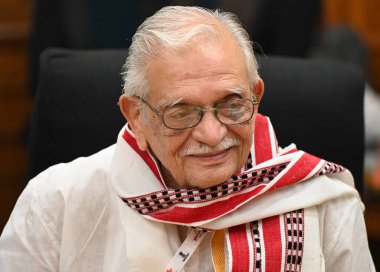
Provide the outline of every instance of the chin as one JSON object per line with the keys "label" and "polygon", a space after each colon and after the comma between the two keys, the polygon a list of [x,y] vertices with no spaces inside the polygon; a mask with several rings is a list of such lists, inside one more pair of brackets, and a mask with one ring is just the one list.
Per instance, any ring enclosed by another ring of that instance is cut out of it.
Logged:
{"label": "chin", "polygon": [[211,176],[204,175],[208,178],[200,178],[192,181],[188,183],[188,187],[193,188],[197,188],[201,189],[208,188],[212,186],[218,185],[230,179],[235,172],[233,171],[232,170],[230,175],[230,173],[227,174],[215,175],[215,174]]}

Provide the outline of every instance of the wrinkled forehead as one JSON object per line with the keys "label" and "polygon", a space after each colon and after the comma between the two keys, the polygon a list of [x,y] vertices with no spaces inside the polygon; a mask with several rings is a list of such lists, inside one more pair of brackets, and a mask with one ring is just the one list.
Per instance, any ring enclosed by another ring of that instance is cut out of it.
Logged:
{"label": "wrinkled forehead", "polygon": [[[234,39],[229,36],[211,36],[201,35],[195,37],[184,46],[174,49],[168,48],[162,49],[162,53],[151,59],[146,67],[147,74],[150,84],[154,84],[154,81],[171,79],[175,80],[187,78],[207,76],[223,74],[227,77],[231,74],[240,73],[242,77],[248,80],[248,74],[245,57],[242,50],[237,44]],[[214,79],[210,76],[210,80]]]}
{"label": "wrinkled forehead", "polygon": [[156,96],[158,91],[163,96],[163,90],[169,90],[176,87],[183,88],[190,86],[196,87],[201,86],[219,86],[219,89],[249,89],[249,83],[244,56],[240,48],[232,40],[227,38],[218,40],[203,37],[197,37],[188,44],[188,47],[177,48],[176,50],[169,50],[152,60],[147,70],[147,77],[150,88],[151,95]]}

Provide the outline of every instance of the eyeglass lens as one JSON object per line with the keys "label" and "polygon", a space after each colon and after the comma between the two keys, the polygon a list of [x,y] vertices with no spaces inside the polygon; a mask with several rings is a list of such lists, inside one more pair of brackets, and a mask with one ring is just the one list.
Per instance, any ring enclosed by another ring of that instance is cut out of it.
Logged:
{"label": "eyeglass lens", "polygon": [[169,108],[164,111],[162,116],[164,124],[169,128],[176,129],[183,129],[193,127],[197,125],[200,122],[205,110],[206,111],[213,111],[219,121],[225,124],[230,125],[238,124],[243,123],[251,119],[253,115],[253,104],[251,100],[245,99],[235,99],[223,102],[217,104],[215,108],[207,109],[202,109],[201,107],[192,105],[176,105]]}

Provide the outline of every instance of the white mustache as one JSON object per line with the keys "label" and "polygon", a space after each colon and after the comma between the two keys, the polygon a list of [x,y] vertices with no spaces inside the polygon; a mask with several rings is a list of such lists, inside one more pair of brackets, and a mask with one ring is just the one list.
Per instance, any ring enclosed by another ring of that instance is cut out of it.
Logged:
{"label": "white mustache", "polygon": [[239,146],[242,142],[238,139],[236,138],[226,138],[216,146],[211,146],[204,144],[199,146],[193,147],[189,147],[182,151],[181,154],[182,156],[199,155],[203,155],[207,154],[220,152],[235,146]]}

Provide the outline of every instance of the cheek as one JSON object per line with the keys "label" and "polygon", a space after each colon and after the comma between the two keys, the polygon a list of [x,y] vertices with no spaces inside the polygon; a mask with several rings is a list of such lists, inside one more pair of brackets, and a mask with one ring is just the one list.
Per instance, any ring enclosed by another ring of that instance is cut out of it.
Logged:
{"label": "cheek", "polygon": [[248,154],[250,151],[253,140],[253,138],[254,128],[252,123],[249,123],[235,131],[235,135],[237,135],[242,142],[240,152],[241,159],[244,160],[247,158]]}
{"label": "cheek", "polygon": [[242,142],[244,147],[246,148],[248,146],[250,147],[252,143],[253,139],[254,129],[254,122],[250,122],[237,128],[234,132],[236,133]]}
{"label": "cheek", "polygon": [[170,168],[177,164],[181,164],[181,159],[179,155],[180,152],[183,148],[186,142],[186,136],[182,133],[176,131],[172,131],[162,130],[164,131],[157,132],[155,137],[152,139],[152,143],[151,147],[154,153],[157,157],[165,166]]}

